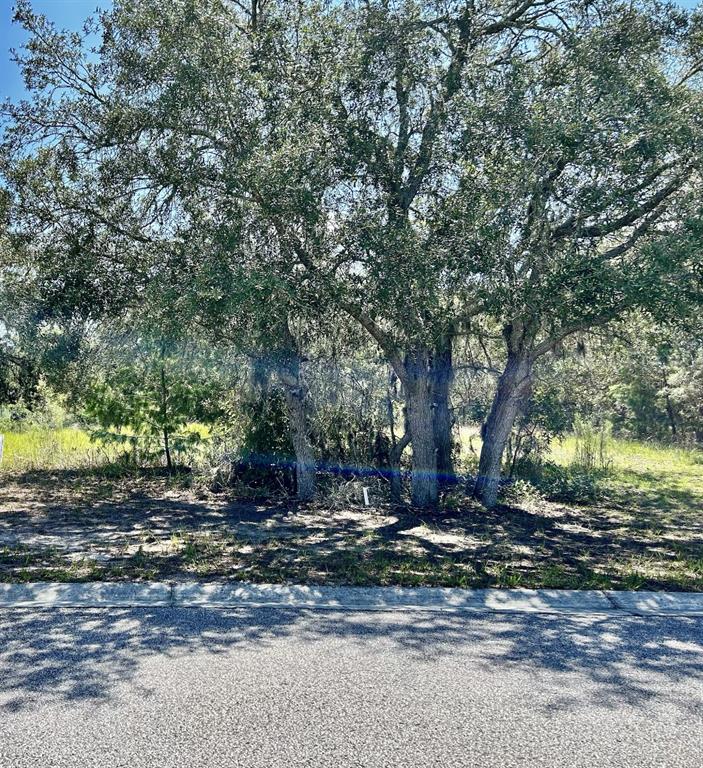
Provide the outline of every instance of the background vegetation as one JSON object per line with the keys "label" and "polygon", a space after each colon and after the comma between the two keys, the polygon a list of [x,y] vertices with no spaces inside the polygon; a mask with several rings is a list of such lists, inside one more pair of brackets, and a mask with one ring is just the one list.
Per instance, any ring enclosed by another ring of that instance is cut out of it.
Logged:
{"label": "background vegetation", "polygon": [[[14,13],[30,39],[17,56],[29,98],[4,105],[0,151],[0,431],[5,435],[1,475],[10,484],[40,482],[41,471],[99,478],[165,477],[166,484],[243,498],[285,498],[287,504],[364,504],[370,488],[374,503],[435,518],[476,513],[499,527],[494,510],[541,510],[549,518],[556,504],[573,505],[587,529],[589,515],[637,511],[652,529],[683,525],[700,503],[699,467],[703,440],[703,14],[655,2],[544,0],[333,2],[119,0],[75,34],[58,29],[21,0]],[[579,583],[598,581],[590,570]]]}

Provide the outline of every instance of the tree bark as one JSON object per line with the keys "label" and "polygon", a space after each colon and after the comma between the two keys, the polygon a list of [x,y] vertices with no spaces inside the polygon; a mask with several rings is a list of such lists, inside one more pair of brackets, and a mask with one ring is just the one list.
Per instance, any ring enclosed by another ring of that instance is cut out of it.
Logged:
{"label": "tree bark", "polygon": [[478,475],[473,494],[488,508],[496,505],[500,480],[502,457],[516,417],[525,397],[529,394],[531,382],[532,362],[528,354],[524,352],[510,352],[505,368],[500,378],[489,415],[483,429],[483,443],[480,456]]}
{"label": "tree bark", "polygon": [[316,496],[316,465],[313,447],[309,436],[307,407],[308,395],[307,388],[301,376],[301,360],[296,342],[285,323],[283,331],[284,348],[279,372],[279,376],[284,388],[287,412],[295,458],[296,495],[300,501],[310,501]]}
{"label": "tree bark", "polygon": [[453,444],[452,431],[454,422],[451,409],[450,396],[453,379],[452,344],[451,338],[447,337],[436,347],[432,367],[432,396],[434,411],[434,422],[433,427],[436,455],[438,478],[440,484],[446,484],[455,478],[453,458]]}
{"label": "tree bark", "polygon": [[407,407],[403,407],[403,435],[398,439],[396,435],[393,400],[397,378],[395,373],[391,367],[389,377],[386,401],[391,444],[389,455],[390,499],[392,503],[400,504],[402,500],[402,484],[401,461],[403,452],[410,443],[410,432],[407,413]]}
{"label": "tree bark", "polygon": [[431,507],[436,505],[438,499],[437,458],[435,445],[434,424],[433,391],[430,361],[430,356],[422,351],[406,358],[402,382],[406,393],[408,421],[412,443],[413,456],[412,461],[411,496],[413,506],[422,507]]}
{"label": "tree bark", "polygon": [[404,433],[399,440],[396,440],[394,430],[392,430],[392,444],[389,458],[390,460],[390,498],[392,503],[400,504],[402,500],[402,479],[401,464],[402,454],[411,441],[411,436],[407,413],[407,407],[404,410]]}
{"label": "tree bark", "polygon": [[161,361],[160,372],[161,401],[162,433],[164,444],[164,450],[167,469],[170,475],[173,469],[172,456],[171,458],[168,424],[168,391],[166,379],[165,364],[165,344],[162,339],[160,350],[160,357]]}
{"label": "tree bark", "polygon": [[296,463],[296,493],[299,500],[304,501],[312,500],[315,496],[316,486],[316,464],[313,449],[309,437],[307,424],[306,389],[301,383],[296,386],[285,385],[285,395],[292,440]]}
{"label": "tree bark", "polygon": [[390,456],[390,499],[392,503],[400,504],[402,500],[402,479],[401,462],[402,454],[407,446],[410,444],[410,435],[409,432],[402,436],[396,445],[392,448]]}

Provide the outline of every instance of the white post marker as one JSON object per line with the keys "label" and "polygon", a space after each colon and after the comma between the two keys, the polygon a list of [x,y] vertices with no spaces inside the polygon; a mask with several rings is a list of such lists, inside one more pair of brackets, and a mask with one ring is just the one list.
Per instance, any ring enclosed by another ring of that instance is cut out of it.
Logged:
{"label": "white post marker", "polygon": [[363,487],[363,493],[365,506],[370,506],[369,493],[368,495],[369,488],[367,487]]}
{"label": "white post marker", "polygon": [[0,464],[2,463],[4,448],[4,434],[0,434]]}

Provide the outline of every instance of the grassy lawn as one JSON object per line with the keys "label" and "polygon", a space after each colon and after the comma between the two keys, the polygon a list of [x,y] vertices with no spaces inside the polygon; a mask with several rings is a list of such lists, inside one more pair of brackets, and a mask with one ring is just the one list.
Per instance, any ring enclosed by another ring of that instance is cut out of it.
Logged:
{"label": "grassy lawn", "polygon": [[[240,493],[214,493],[188,476],[169,478],[156,471],[118,475],[100,472],[101,451],[79,429],[45,433],[38,431],[6,436],[6,453],[0,476],[0,581],[120,579],[202,579],[349,584],[655,589],[703,590],[703,453],[623,441],[612,441],[609,469],[596,473],[597,497],[587,503],[558,501],[539,493],[519,495],[488,513],[468,498],[463,488],[447,493],[438,512],[422,514],[385,504],[383,483],[370,480],[372,507],[362,506],[359,484],[328,480],[319,502],[301,507],[284,498],[248,498]],[[549,461],[570,468],[575,447],[572,439],[554,443]]]}

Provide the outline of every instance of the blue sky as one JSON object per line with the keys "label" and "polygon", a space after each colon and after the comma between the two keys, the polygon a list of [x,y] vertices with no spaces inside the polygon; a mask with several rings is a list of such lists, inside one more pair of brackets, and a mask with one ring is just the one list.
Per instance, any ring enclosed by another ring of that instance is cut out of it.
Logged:
{"label": "blue sky", "polygon": [[[19,47],[24,39],[23,31],[11,22],[14,0],[0,0],[0,101],[8,97],[15,99],[21,97],[24,92],[21,78],[16,65],[11,61],[10,48]],[[107,8],[111,5],[111,0],[33,0],[33,7],[63,28],[75,30],[80,29],[85,18],[95,11],[96,7]],[[696,6],[696,0],[679,0],[682,6],[690,8]]]}
{"label": "blue sky", "polygon": [[[8,97],[15,99],[21,97],[24,93],[21,76],[15,63],[11,61],[10,49],[19,47],[26,37],[18,26],[12,23],[14,0],[0,0],[0,101]],[[110,0],[32,0],[32,6],[36,11],[45,15],[60,27],[79,31],[85,19],[98,8],[108,8],[111,4]]]}

